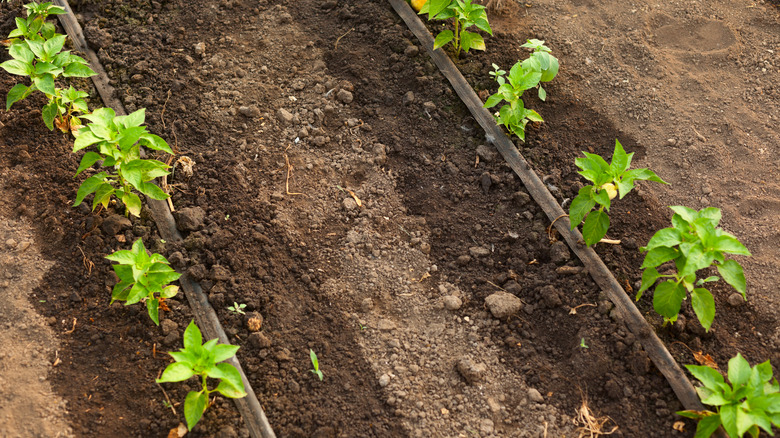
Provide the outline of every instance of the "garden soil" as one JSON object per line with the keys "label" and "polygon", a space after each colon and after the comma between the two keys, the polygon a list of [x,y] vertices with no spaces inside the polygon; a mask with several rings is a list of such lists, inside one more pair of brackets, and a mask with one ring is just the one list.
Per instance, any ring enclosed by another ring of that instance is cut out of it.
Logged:
{"label": "garden soil", "polygon": [[[17,296],[22,285],[46,329],[15,317],[13,307],[1,306],[3,343],[43,368],[28,368],[46,398],[19,417],[12,408],[3,436],[29,436],[26,416],[38,411],[46,428],[38,436],[165,436],[183,420],[181,402],[194,383],[154,385],[193,315],[181,297],[168,300],[160,328],[153,325],[142,306],[109,305],[114,276],[104,256],[142,237],[147,247],[166,256],[174,267],[200,281],[233,344],[242,346],[237,355],[278,437],[560,437],[589,436],[576,417],[584,404],[613,436],[691,437],[696,426],[673,415],[682,405],[566,245],[546,231],[549,221],[498,155],[408,30],[385,1],[244,0],[200,1],[84,0],[70,3],[128,111],[144,107],[149,130],[167,139],[177,153],[174,174],[167,180],[184,242],[163,242],[146,210],[139,218],[125,218],[119,204],[98,212],[71,205],[81,178],[72,178],[79,161],[66,137],[47,131],[40,120],[41,96],[33,96],[0,114],[0,169],[3,178],[2,293]],[[641,275],[639,247],[670,220],[668,205],[723,208],[723,226],[742,240],[755,255],[738,260],[747,268],[748,302],[736,301],[727,287],[715,287],[719,308],[712,330],[706,334],[687,305],[676,325],[663,328],[647,297],[637,303],[680,363],[694,363],[694,351],[712,355],[722,369],[738,350],[753,363],[769,359],[780,364],[780,334],[776,326],[779,224],[777,59],[780,13],[773,3],[716,1],[654,4],[586,1],[505,2],[489,16],[496,35],[487,39],[488,52],[463,56],[458,66],[479,93],[491,92],[491,62],[507,68],[525,54],[518,46],[527,38],[544,39],[561,61],[561,74],[547,87],[548,101],[526,100],[546,118],[517,145],[561,203],[569,202],[583,183],[572,162],[584,149],[608,157],[618,137],[639,166],[652,168],[671,185],[645,184],[612,208],[610,236],[623,243],[596,249],[631,295]],[[249,436],[231,402],[217,397],[191,436]],[[0,3],[0,33],[8,34],[21,3]],[[3,353],[3,378],[25,360]],[[310,372],[309,349],[317,352],[324,381]],[[19,78],[1,74],[0,91],[9,90]],[[264,319],[261,328],[246,323],[252,316]],[[244,316],[226,309],[244,303]],[[34,238],[23,235],[27,222]]]}

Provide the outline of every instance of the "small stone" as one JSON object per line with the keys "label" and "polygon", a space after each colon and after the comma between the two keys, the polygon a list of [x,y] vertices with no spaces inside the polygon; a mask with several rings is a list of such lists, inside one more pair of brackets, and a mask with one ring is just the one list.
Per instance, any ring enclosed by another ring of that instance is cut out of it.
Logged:
{"label": "small stone", "polygon": [[272,343],[270,339],[262,332],[256,332],[249,335],[249,340],[250,344],[259,349],[264,349],[270,347]]}
{"label": "small stone", "polygon": [[487,370],[487,367],[481,363],[474,363],[469,357],[461,357],[456,364],[456,369],[467,382],[472,385],[482,381]]}
{"label": "small stone", "polygon": [[374,305],[373,299],[369,298],[366,298],[362,300],[361,304],[361,308],[363,312],[367,312],[373,309]]}
{"label": "small stone", "polygon": [[443,303],[445,308],[452,311],[460,309],[462,305],[462,301],[459,297],[451,295],[447,295],[442,298]]}
{"label": "small stone", "polygon": [[541,288],[542,299],[546,305],[550,308],[554,308],[558,307],[562,305],[562,300],[559,291],[552,285],[548,285]]}
{"label": "small stone", "polygon": [[469,252],[471,256],[476,258],[483,257],[490,255],[490,251],[488,248],[479,246],[481,247],[471,247],[469,248]]}
{"label": "small stone", "polygon": [[745,302],[745,298],[744,300],[743,296],[739,293],[736,292],[731,294],[728,298],[728,303],[733,307],[738,307],[744,304]]}
{"label": "small stone", "polygon": [[539,391],[533,388],[529,388],[528,391],[528,399],[536,403],[541,403],[545,402],[543,397]]}
{"label": "small stone", "polygon": [[18,249],[20,251],[24,251],[31,246],[31,242],[29,241],[23,241],[19,244]]}
{"label": "small stone", "polygon": [[204,210],[200,207],[188,207],[177,211],[175,214],[177,221],[177,226],[180,231],[194,231],[200,228],[203,224],[206,214]]}
{"label": "small stone", "polygon": [[493,162],[497,157],[497,153],[495,148],[483,144],[476,147],[476,152],[482,161],[487,162]]}
{"label": "small stone", "polygon": [[493,316],[500,319],[510,316],[521,310],[523,307],[522,301],[516,296],[506,292],[501,291],[488,296],[485,300],[485,302]]}
{"label": "small stone", "polygon": [[379,385],[382,387],[387,387],[390,382],[390,376],[387,374],[383,374],[379,379]]}
{"label": "small stone", "polygon": [[531,198],[529,194],[524,191],[519,191],[514,193],[513,198],[516,204],[520,206],[524,206],[530,202]]}
{"label": "small stone", "polygon": [[7,247],[13,249],[14,247],[15,249],[18,244],[13,238],[6,240],[5,244]]}
{"label": "small stone", "polygon": [[480,423],[480,430],[483,434],[488,435],[492,433],[494,429],[494,424],[492,420],[488,419],[483,419]]}
{"label": "small stone", "polygon": [[278,109],[276,115],[278,122],[284,126],[290,125],[293,121],[293,117],[294,118],[293,114],[283,108]]}
{"label": "small stone", "polygon": [[431,245],[430,244],[426,242],[422,242],[420,245],[420,251],[425,254],[430,254],[431,249]]}
{"label": "small stone", "polygon": [[178,324],[174,321],[169,319],[165,319],[159,324],[161,324],[161,328],[163,333],[163,335],[167,336],[171,333],[176,333],[176,332],[178,328]]}
{"label": "small stone", "polygon": [[423,103],[423,108],[426,113],[430,115],[431,114],[435,111],[436,111],[436,106],[434,102],[430,101],[427,101]]}
{"label": "small stone", "polygon": [[389,331],[393,330],[397,327],[396,326],[395,322],[385,319],[383,319],[378,322],[377,328],[382,331]]}
{"label": "small stone", "polygon": [[471,257],[468,255],[461,255],[456,259],[456,263],[461,266],[463,266],[467,264],[471,261]]}
{"label": "small stone", "polygon": [[238,110],[240,114],[246,117],[251,118],[258,118],[261,116],[261,112],[259,108],[254,105],[249,106],[240,106]]}
{"label": "small stone", "polygon": [[356,202],[353,198],[349,197],[351,198],[345,198],[343,201],[343,205],[344,209],[348,211],[352,211],[358,208],[358,206]]}
{"label": "small stone", "polygon": [[550,251],[550,259],[553,263],[558,264],[563,264],[567,262],[571,259],[571,254],[568,247],[566,243],[562,241],[557,241],[551,246]]}
{"label": "small stone", "polygon": [[583,268],[578,266],[561,266],[556,269],[556,273],[560,275],[573,275],[581,273],[583,270]]}
{"label": "small stone", "polygon": [[403,105],[407,106],[415,102],[415,94],[411,91],[409,91],[403,95],[402,101]]}
{"label": "small stone", "polygon": [[353,100],[353,95],[351,92],[344,89],[340,89],[337,94],[336,96],[337,100],[344,104],[348,104],[352,102]]}
{"label": "small stone", "polygon": [[404,51],[405,56],[409,57],[413,57],[418,55],[419,53],[419,49],[418,47],[414,45],[409,45]]}
{"label": "small stone", "polygon": [[105,233],[110,236],[114,236],[118,234],[122,231],[131,227],[132,225],[131,221],[126,217],[119,215],[111,215],[103,221],[102,228]]}
{"label": "small stone", "polygon": [[200,42],[198,43],[197,43],[193,46],[195,54],[201,57],[201,58],[205,56],[205,43],[201,42]]}
{"label": "small stone", "polygon": [[288,389],[293,393],[299,393],[301,388],[300,389],[300,385],[294,380],[290,380],[288,383]]}
{"label": "small stone", "polygon": [[670,146],[675,146],[677,144],[677,140],[674,138],[670,138],[667,140],[667,144]]}

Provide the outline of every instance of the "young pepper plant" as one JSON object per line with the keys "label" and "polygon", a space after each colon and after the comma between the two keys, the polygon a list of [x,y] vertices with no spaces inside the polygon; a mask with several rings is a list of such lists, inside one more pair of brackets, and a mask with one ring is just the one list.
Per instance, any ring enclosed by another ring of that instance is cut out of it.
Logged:
{"label": "young pepper plant", "polygon": [[[636,298],[637,300],[660,279],[667,279],[656,286],[653,298],[654,310],[664,317],[664,324],[676,321],[683,301],[690,292],[693,310],[703,327],[708,331],[714,319],[715,313],[715,303],[712,294],[702,286],[707,283],[719,280],[718,275],[697,280],[697,271],[708,268],[715,265],[721,277],[745,298],[746,282],[743,269],[737,261],[725,259],[725,254],[752,255],[736,237],[717,227],[721,219],[721,209],[710,207],[698,211],[682,206],[671,206],[674,214],[671,220],[673,227],[658,230],[645,247],[639,248],[643,252],[647,252],[643,264],[642,284]],[[656,268],[669,261],[674,261],[675,271],[669,274],[661,274]]]}
{"label": "young pepper plant", "polygon": [[456,51],[456,57],[460,56],[461,49],[467,52],[472,49],[485,51],[485,43],[483,38],[480,34],[466,30],[473,26],[493,36],[493,33],[488,21],[485,7],[478,4],[472,4],[472,0],[430,0],[421,6],[419,14],[428,13],[428,20],[444,20],[455,19],[455,30],[446,29],[436,36],[434,42],[434,50],[452,42]]}
{"label": "young pepper plant", "polygon": [[[575,164],[581,169],[578,173],[593,184],[582,187],[570,206],[569,214],[572,231],[585,219],[582,232],[585,243],[589,246],[596,244],[605,236],[610,224],[608,213],[612,201],[617,195],[621,199],[633,189],[635,180],[648,180],[668,184],[649,169],[643,168],[629,170],[634,153],[627,154],[617,139],[610,165],[600,155],[584,152],[585,158],[575,158]],[[599,210],[592,211],[597,204]]]}
{"label": "young pepper plant", "polygon": [[551,50],[541,40],[531,39],[520,47],[533,49],[532,53],[526,60],[517,62],[510,70],[508,75],[495,64],[493,64],[494,71],[489,73],[499,85],[497,93],[489,96],[485,103],[483,108],[492,108],[503,101],[507,101],[494,116],[499,125],[503,125],[511,132],[524,141],[525,137],[525,127],[529,121],[538,122],[543,122],[543,119],[536,111],[526,108],[522,96],[526,90],[538,87],[538,95],[541,100],[546,100],[546,92],[540,83],[550,81],[557,75],[559,68],[558,60],[550,54]]}
{"label": "young pepper plant", "polygon": [[728,365],[728,379],[732,385],[726,383],[723,376],[716,370],[706,366],[694,365],[685,365],[689,372],[704,385],[696,388],[702,403],[715,407],[715,411],[680,411],[676,414],[699,421],[694,438],[709,438],[721,425],[730,438],[741,438],[746,432],[753,438],[758,438],[761,428],[771,436],[773,425],[780,427],[780,386],[773,376],[773,370],[769,360],[750,368],[749,363],[739,353],[730,359]]}
{"label": "young pepper plant", "polygon": [[[168,365],[157,382],[159,383],[184,381],[194,376],[200,376],[203,388],[199,391],[190,391],[185,398],[184,411],[188,429],[192,430],[200,420],[208,405],[209,396],[212,392],[217,392],[228,398],[241,398],[247,395],[239,371],[233,366],[227,363],[220,363],[234,356],[240,346],[218,344],[218,339],[213,339],[203,344],[201,332],[192,320],[183,334],[184,348],[178,352],[169,352],[176,362]],[[208,388],[207,378],[219,379],[220,383],[213,389]]]}
{"label": "young pepper plant", "polygon": [[83,182],[78,190],[74,206],[78,206],[88,194],[94,193],[93,210],[99,205],[107,206],[113,194],[126,206],[126,212],[139,217],[141,209],[141,200],[133,189],[153,199],[163,200],[170,196],[150,181],[155,178],[169,174],[166,164],[156,160],[140,159],[140,146],[173,154],[169,146],[161,137],[147,132],[143,125],[145,118],[145,109],[140,109],[127,116],[117,116],[111,108],[101,108],[81,117],[92,122],[76,131],[73,152],[93,146],[98,150],[86,152],[81,161],[76,175],[102,160],[103,167],[112,168],[116,173],[104,171],[90,177]]}
{"label": "young pepper plant", "polygon": [[119,263],[112,266],[120,281],[113,287],[111,302],[117,301],[126,301],[125,305],[131,305],[145,299],[149,316],[155,324],[159,326],[159,309],[160,299],[173,298],[178,292],[178,286],[168,284],[178,279],[181,275],[173,270],[164,256],[156,253],[149,255],[141,239],[137,239],[134,243],[131,250],[121,250],[107,256],[106,259]]}

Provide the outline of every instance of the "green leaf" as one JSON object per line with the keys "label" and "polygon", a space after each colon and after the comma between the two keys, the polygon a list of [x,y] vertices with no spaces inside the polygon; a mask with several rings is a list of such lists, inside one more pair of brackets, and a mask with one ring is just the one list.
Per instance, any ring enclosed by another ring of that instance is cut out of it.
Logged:
{"label": "green leaf", "polygon": [[42,112],[42,117],[45,124],[50,130],[54,129],[53,121],[59,114],[58,103],[54,100],[49,103],[43,107]]}
{"label": "green leaf", "polygon": [[687,222],[693,222],[698,216],[698,212],[688,207],[682,206],[669,206],[675,213],[679,215]]}
{"label": "green leaf", "polygon": [[162,289],[163,290],[161,294],[160,293],[161,298],[171,298],[177,295],[178,291],[179,291],[179,287],[174,285],[170,285]]}
{"label": "green leaf", "polygon": [[743,385],[747,383],[751,373],[751,368],[749,364],[738,352],[737,355],[729,360],[728,367],[728,378],[732,385],[736,386],[739,385]]}
{"label": "green leaf", "polygon": [[[137,281],[130,290],[126,301],[125,305],[131,305],[139,302],[143,299],[150,296],[149,291],[141,281]],[[137,275],[136,274],[135,264],[130,267],[133,269],[134,277],[137,280],[142,280],[141,274]]]}
{"label": "green leaf", "polygon": [[731,437],[740,437],[737,431],[736,418],[737,404],[729,404],[723,406],[720,411],[720,414],[722,425],[726,432]]}
{"label": "green leaf", "polygon": [[123,265],[132,265],[136,263],[136,255],[133,251],[125,250],[120,250],[104,257],[110,261],[114,261]]}
{"label": "green leaf", "polygon": [[678,257],[679,253],[678,249],[662,246],[660,246],[649,250],[646,255],[641,268],[653,268]]}
{"label": "green leaf", "polygon": [[680,231],[674,228],[664,228],[656,232],[647,244],[646,249],[649,250],[659,247],[674,247],[682,242],[682,235]]}
{"label": "green leaf", "polygon": [[150,182],[142,183],[138,190],[148,197],[158,200],[162,200],[166,199],[171,195],[169,195],[156,185]]}
{"label": "green leaf", "polygon": [[26,44],[20,42],[11,45],[8,50],[10,56],[14,59],[21,61],[26,64],[31,64],[35,58],[34,53],[30,50]]}
{"label": "green leaf", "polygon": [[724,377],[716,370],[707,366],[699,365],[685,365],[685,368],[697,379],[704,384],[705,387],[714,390],[720,390],[725,383]]}
{"label": "green leaf", "polygon": [[613,176],[619,175],[626,171],[630,166],[632,159],[634,153],[626,154],[620,142],[616,140],[615,148],[613,153],[612,160],[610,167]]}
{"label": "green leaf", "polygon": [[148,313],[151,318],[155,324],[159,326],[159,299],[155,298],[153,299],[149,299],[146,301]]}
{"label": "green leaf", "polygon": [[215,362],[221,362],[230,358],[234,356],[240,347],[238,346],[223,344],[218,344],[215,348],[214,353],[215,351]]}
{"label": "green leaf", "polygon": [[599,210],[595,210],[588,215],[583,226],[583,235],[586,245],[591,246],[597,243],[605,236],[610,224],[608,215],[604,212]]}
{"label": "green leaf", "polygon": [[749,256],[751,256],[751,254],[743,244],[738,241],[735,237],[727,234],[724,234],[717,237],[714,245],[713,249],[727,253]]}
{"label": "green leaf", "polygon": [[126,128],[136,127],[140,127],[144,123],[145,119],[145,108],[141,108],[126,116],[122,117],[117,117],[117,124],[120,124]]}
{"label": "green leaf", "polygon": [[643,292],[653,286],[658,278],[662,278],[662,275],[653,267],[644,270],[642,276],[641,287],[636,297],[637,302],[641,297]]}
{"label": "green leaf", "polygon": [[429,0],[426,5],[428,8],[428,12],[429,16],[428,20],[430,20],[437,16],[439,13],[443,11],[450,6],[452,0]]}
{"label": "green leaf", "polygon": [[201,333],[199,329],[195,324],[193,319],[190,323],[186,329],[183,337],[184,347],[185,349],[189,349],[202,346],[202,337]]}
{"label": "green leaf", "polygon": [[715,415],[707,416],[703,418],[698,422],[694,438],[709,438],[721,425],[721,420],[720,415],[716,414]]}
{"label": "green leaf", "polygon": [[496,93],[488,97],[483,107],[486,108],[492,108],[503,100],[503,98],[500,94]]}
{"label": "green leaf", "polygon": [[196,426],[206,409],[208,404],[208,395],[202,391],[198,392],[190,391],[185,398],[184,411],[185,417],[187,422],[187,426],[190,431]]}
{"label": "green leaf", "polygon": [[48,96],[52,96],[56,94],[55,86],[54,81],[54,76],[50,74],[46,74],[37,77],[33,77],[33,82],[38,90],[39,90]]}
{"label": "green leaf", "polygon": [[571,228],[573,230],[579,225],[588,213],[592,210],[596,203],[591,197],[592,186],[588,185],[580,189],[578,195],[571,203],[569,212]]}
{"label": "green leaf", "polygon": [[28,76],[32,73],[33,69],[31,64],[19,60],[13,59],[4,62],[0,64],[0,67],[7,71],[9,73],[15,75],[24,76]]}
{"label": "green leaf", "polygon": [[6,110],[10,109],[11,106],[16,102],[25,98],[31,92],[30,87],[26,86],[22,84],[16,84],[8,93],[6,101]]}
{"label": "green leaf", "polygon": [[696,288],[691,292],[692,306],[697,317],[706,331],[709,331],[715,315],[715,304],[713,296],[707,289],[701,288]]}
{"label": "green leaf", "polygon": [[240,373],[232,364],[222,362],[224,363],[218,363],[214,368],[209,370],[209,377],[218,378],[225,382],[229,383],[234,388],[242,392],[243,392],[244,388]]}
{"label": "green leaf", "polygon": [[82,183],[77,192],[77,195],[74,203],[74,207],[80,205],[84,198],[86,196],[96,191],[102,184],[107,184],[103,182],[108,175],[106,172],[101,172],[88,178]]}
{"label": "green leaf", "polygon": [[460,40],[461,38],[461,47],[467,52],[471,49],[480,50],[484,51],[486,47],[483,37],[477,33],[468,32],[465,29],[461,31]]}
{"label": "green leaf", "polygon": [[555,78],[559,70],[559,63],[556,57],[549,55],[549,67],[542,70],[541,82],[548,82]]}
{"label": "green leaf", "polygon": [[686,261],[684,267],[679,273],[680,278],[695,274],[698,270],[706,268],[710,266],[714,260],[714,257],[712,253],[704,252],[703,248],[698,244],[691,246],[686,257]]}
{"label": "green leaf", "polygon": [[247,395],[243,388],[237,388],[231,384],[226,381],[221,381],[215,390],[224,396],[230,398],[241,398]]}
{"label": "green leaf", "polygon": [[723,263],[716,265],[719,273],[725,281],[745,297],[746,285],[746,280],[744,274],[743,269],[739,263],[733,260],[728,260]]}
{"label": "green leaf", "polygon": [[85,153],[83,157],[77,170],[76,175],[80,174],[83,171],[89,168],[99,161],[103,158],[100,154],[91,151]]}
{"label": "green leaf", "polygon": [[682,301],[686,296],[686,292],[683,286],[672,281],[666,281],[661,283],[656,287],[653,299],[653,305],[655,310],[661,315],[669,319],[675,319],[679,313]]}
{"label": "green leaf", "polygon": [[97,74],[88,66],[83,64],[77,63],[69,63],[65,68],[62,74],[65,77],[77,77],[84,78],[91,77]]}
{"label": "green leaf", "polygon": [[66,39],[66,35],[57,35],[47,40],[44,44],[43,48],[45,55],[46,55],[44,59],[48,60],[52,59],[55,55],[61,51],[64,45]]}
{"label": "green leaf", "polygon": [[104,208],[107,208],[110,201],[111,195],[115,194],[115,189],[109,183],[105,183],[99,187],[95,192],[92,209],[93,210],[98,206],[96,205],[102,204]]}
{"label": "green leaf", "polygon": [[125,204],[126,209],[133,215],[140,218],[140,214],[142,207],[142,203],[138,195],[131,193],[125,193],[122,197],[121,201]]}
{"label": "green leaf", "polygon": [[181,362],[177,362],[167,366],[160,378],[156,380],[157,383],[174,382],[178,382],[186,380],[195,375],[194,371],[186,364]]}
{"label": "green leaf", "polygon": [[450,30],[444,30],[437,35],[434,42],[433,49],[435,50],[445,45],[454,39],[454,33]]}

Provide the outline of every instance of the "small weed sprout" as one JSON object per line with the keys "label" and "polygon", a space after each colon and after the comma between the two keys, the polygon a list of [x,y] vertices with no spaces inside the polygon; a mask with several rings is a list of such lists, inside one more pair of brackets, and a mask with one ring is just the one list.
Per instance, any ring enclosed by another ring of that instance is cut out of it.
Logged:
{"label": "small weed sprout", "polygon": [[310,359],[313,366],[313,369],[310,370],[310,372],[314,373],[319,379],[321,382],[323,379],[323,373],[320,371],[318,358],[315,352],[311,349],[310,350]]}
{"label": "small weed sprout", "polygon": [[244,309],[248,306],[246,304],[234,302],[232,306],[228,306],[228,310],[235,314],[245,315]]}
{"label": "small weed sprout", "polygon": [[[183,334],[184,348],[178,352],[169,352],[176,362],[167,366],[157,383],[178,382],[197,376],[201,377],[202,387],[201,391],[190,391],[185,398],[184,411],[188,429],[192,430],[199,421],[207,408],[210,394],[216,392],[228,398],[241,398],[247,395],[239,372],[233,365],[223,362],[235,355],[240,346],[218,344],[218,339],[212,339],[203,344],[201,332],[192,320]],[[220,379],[219,384],[213,389],[208,388],[207,378]]]}
{"label": "small weed sprout", "polygon": [[485,51],[485,43],[483,38],[480,34],[465,30],[473,26],[493,36],[493,32],[488,22],[485,6],[477,4],[472,4],[472,0],[430,0],[420,7],[419,14],[428,13],[428,20],[445,20],[454,19],[455,28],[454,32],[449,29],[442,31],[435,37],[434,50],[452,42],[456,51],[456,57],[460,56],[461,49],[466,52],[472,49]]}
{"label": "small weed sprout", "polygon": [[584,337],[580,339],[582,340],[581,341],[579,346],[584,349],[590,348],[588,347],[590,346],[586,345]]}

